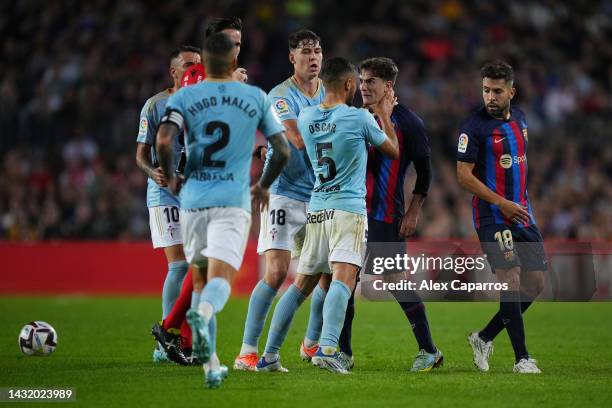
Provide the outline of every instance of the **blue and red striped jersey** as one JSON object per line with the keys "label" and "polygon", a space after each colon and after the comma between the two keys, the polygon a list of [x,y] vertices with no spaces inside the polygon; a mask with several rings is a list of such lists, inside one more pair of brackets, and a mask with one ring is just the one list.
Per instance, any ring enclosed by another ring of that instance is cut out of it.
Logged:
{"label": "blue and red striped jersey", "polygon": [[535,224],[535,220],[529,200],[527,190],[528,165],[526,156],[528,140],[527,125],[524,113],[516,107],[511,108],[511,115],[509,120],[503,120],[497,119],[488,114],[484,106],[465,120],[461,126],[458,146],[457,161],[475,163],[474,175],[490,189],[505,198],[528,208],[530,215],[530,221],[518,225],[502,215],[499,207],[474,196],[472,201],[473,207],[473,219],[476,229],[493,224],[512,225],[520,228]]}
{"label": "blue and red striped jersey", "polygon": [[413,160],[430,156],[430,145],[423,121],[413,112],[399,103],[394,107],[391,117],[399,143],[400,159],[394,160],[385,156],[372,146],[369,147],[366,179],[367,193],[366,198],[368,217],[383,222],[392,223],[404,214],[404,180],[409,166]]}

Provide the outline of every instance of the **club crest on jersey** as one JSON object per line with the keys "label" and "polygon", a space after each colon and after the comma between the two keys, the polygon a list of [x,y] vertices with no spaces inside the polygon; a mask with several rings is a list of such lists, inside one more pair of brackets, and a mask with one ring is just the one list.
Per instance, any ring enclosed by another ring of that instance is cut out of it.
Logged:
{"label": "club crest on jersey", "polygon": [[458,145],[458,152],[462,153],[466,153],[468,144],[468,135],[464,133],[462,133],[459,138]]}
{"label": "club crest on jersey", "polygon": [[276,112],[280,115],[285,114],[289,112],[289,106],[286,100],[282,99],[278,99],[274,104]]}
{"label": "club crest on jersey", "polygon": [[168,234],[170,235],[171,239],[174,239],[175,237],[175,233],[178,228],[172,225],[169,225],[167,229]]}
{"label": "club crest on jersey", "polygon": [[275,240],[275,238],[278,232],[276,228],[272,228],[269,233],[270,233],[272,240]]}
{"label": "club crest on jersey", "polygon": [[148,122],[146,118],[142,118],[144,119],[141,119],[139,127],[139,135],[144,136],[146,135],[148,127]]}
{"label": "club crest on jersey", "polygon": [[504,257],[507,262],[512,262],[514,259],[514,251],[508,251],[504,253]]}

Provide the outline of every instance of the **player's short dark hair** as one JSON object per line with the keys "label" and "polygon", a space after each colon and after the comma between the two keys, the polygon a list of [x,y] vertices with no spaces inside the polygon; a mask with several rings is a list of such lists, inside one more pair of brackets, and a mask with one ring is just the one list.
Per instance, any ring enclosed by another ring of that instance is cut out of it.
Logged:
{"label": "player's short dark hair", "polygon": [[372,72],[373,76],[378,77],[386,81],[392,81],[392,83],[395,83],[399,70],[397,66],[393,60],[389,58],[383,57],[377,57],[373,58],[370,58],[363,61],[359,64],[359,71],[367,70]]}
{"label": "player's short dark hair", "polygon": [[317,34],[310,30],[304,29],[292,33],[289,37],[288,42],[289,49],[292,50],[297,49],[300,43],[305,44],[316,43],[318,42],[321,46],[321,39]]}
{"label": "player's short dark hair", "polygon": [[207,38],[204,44],[204,48],[206,71],[212,74],[222,74],[226,72],[228,68],[228,64],[231,63],[231,59],[228,57],[234,49],[235,45],[228,35],[222,32],[218,32]]}
{"label": "player's short dark hair", "polygon": [[351,62],[344,58],[340,57],[336,57],[328,59],[324,63],[320,75],[324,85],[327,88],[334,88],[342,85],[344,80],[348,74],[356,72],[355,67]]}
{"label": "player's short dark hair", "polygon": [[514,72],[512,66],[506,62],[501,60],[494,60],[483,65],[481,69],[481,77],[484,78],[499,79],[503,79],[507,82],[514,82]]}
{"label": "player's short dark hair", "polygon": [[242,20],[237,17],[234,16],[230,17],[226,17],[216,18],[211,21],[207,26],[205,33],[205,37],[208,38],[213,34],[218,33],[226,29],[234,29],[238,31],[242,31]]}
{"label": "player's short dark hair", "polygon": [[201,55],[202,51],[201,48],[195,46],[189,45],[182,45],[171,52],[169,60],[170,65],[171,65],[173,60],[179,57],[180,53],[185,52],[192,52]]}

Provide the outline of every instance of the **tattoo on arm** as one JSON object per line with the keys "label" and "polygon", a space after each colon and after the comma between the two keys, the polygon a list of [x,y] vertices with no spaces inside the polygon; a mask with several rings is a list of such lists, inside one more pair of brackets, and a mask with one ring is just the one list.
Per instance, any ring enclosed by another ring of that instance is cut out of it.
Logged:
{"label": "tattoo on arm", "polygon": [[258,183],[264,188],[268,188],[280,174],[282,170],[288,161],[290,152],[287,140],[283,132],[272,135],[268,140],[273,148],[273,153]]}
{"label": "tattoo on arm", "polygon": [[151,146],[144,143],[138,143],[137,148],[136,163],[139,168],[150,178],[154,168],[150,160],[150,156]]}

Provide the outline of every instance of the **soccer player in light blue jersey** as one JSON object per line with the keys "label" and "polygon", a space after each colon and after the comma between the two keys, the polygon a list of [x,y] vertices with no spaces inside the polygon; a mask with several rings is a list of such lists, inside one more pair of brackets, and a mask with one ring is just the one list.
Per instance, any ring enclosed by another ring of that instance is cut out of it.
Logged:
{"label": "soccer player in light blue jersey", "polygon": [[379,117],[382,130],[370,112],[349,106],[354,96],[358,82],[355,67],[343,58],[333,58],[325,62],[321,75],[327,94],[322,104],[303,109],[297,121],[316,179],[308,209],[306,234],[295,281],[279,300],[274,312],[264,354],[258,364],[258,369],[280,362],[279,351],[296,311],[320,280],[328,280],[331,273],[332,280],[323,304],[323,324],[318,348],[312,359],[313,364],[337,373],[348,373],[337,352],[338,340],[343,325],[347,303],[355,284],[357,274],[363,260],[367,230],[366,205],[366,169],[368,145],[373,145],[384,154],[396,159],[400,156],[396,134],[390,118],[395,99],[391,88],[378,103],[369,108]]}
{"label": "soccer player in light blue jersey", "polygon": [[[170,54],[170,74],[173,80],[173,86],[155,95],[147,100],[140,114],[140,122],[137,143],[136,162],[139,168],[148,176],[147,197],[147,205],[149,212],[151,235],[154,248],[163,248],[168,264],[168,270],[162,292],[162,319],[166,318],[179,293],[183,279],[189,268],[183,253],[179,209],[179,200],[167,189],[167,180],[159,166],[154,147],[155,136],[169,97],[180,88],[180,82],[185,71],[191,66],[201,62],[200,49],[192,46],[183,46]],[[168,351],[170,359],[180,364],[189,364],[178,345]],[[166,353],[158,345],[153,353],[153,361],[157,362],[166,360]],[[182,137],[174,139],[173,148],[175,153],[175,169],[182,146]]]}
{"label": "soccer player in light blue jersey", "polygon": [[[191,350],[191,330],[187,324],[185,318],[188,310],[196,300],[197,294],[193,294],[193,278],[190,270],[185,276],[181,290],[169,313],[164,313],[164,317],[161,323],[156,323],[152,329],[152,333],[166,352],[169,359],[180,364],[186,363],[175,350],[180,348],[192,364],[196,363]],[[242,43],[242,20],[237,17],[222,17],[211,20],[206,29],[206,37],[222,31],[234,42],[234,53],[238,56]],[[198,64],[190,67],[186,72],[183,79],[182,86],[196,83],[204,79],[206,75],[203,66]],[[232,75],[236,81],[246,82],[248,78],[245,68],[237,68]],[[184,164],[184,159],[178,162]],[[157,127],[152,133],[155,134]],[[212,325],[216,324],[213,319]],[[181,159],[184,155],[184,150]]]}
{"label": "soccer player in light blue jersey", "polygon": [[[241,350],[234,363],[234,369],[255,371],[258,358],[258,341],[262,333],[267,315],[275,295],[285,280],[292,256],[298,258],[304,238],[307,206],[314,183],[314,178],[301,135],[297,127],[297,118],[303,108],[321,103],[325,95],[325,90],[318,76],[322,62],[322,53],[321,40],[314,32],[307,30],[300,30],[289,36],[289,59],[294,67],[294,75],[271,90],[268,97],[286,129],[287,136],[290,142],[291,154],[288,164],[270,189],[270,204],[267,210],[261,214],[261,225],[258,244],[258,252],[265,255],[266,267],[263,279],[259,281],[252,293],[247,314]],[[316,351],[320,330],[324,291],[320,288],[313,297],[313,311],[307,332],[307,347],[302,343],[301,352],[303,358],[309,359],[308,349],[312,355]],[[266,367],[270,370],[282,370],[281,364]],[[268,165],[274,149],[268,149],[266,165]]]}
{"label": "soccer player in light blue jersey", "polygon": [[280,173],[289,155],[284,129],[265,94],[259,88],[234,81],[231,76],[236,67],[235,45],[225,33],[218,33],[207,38],[204,49],[204,56],[207,78],[204,82],[181,89],[168,100],[166,112],[157,135],[157,147],[160,164],[171,188],[176,191],[179,182],[172,172],[173,140],[183,128],[187,130],[185,141],[187,157],[184,175],[186,179],[180,193],[185,258],[201,272],[207,266],[207,276],[193,272],[194,291],[200,294],[198,306],[187,311],[187,319],[193,331],[193,351],[204,364],[205,380],[208,387],[218,387],[223,380],[224,374],[216,354],[216,329],[210,325],[212,318],[222,310],[229,297],[231,280],[241,266],[251,221],[249,193],[251,154],[258,128],[275,149],[260,180],[250,190],[257,207],[266,207],[269,199],[268,188]]}

